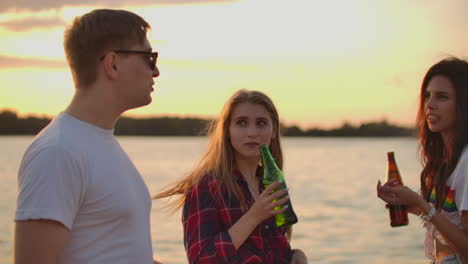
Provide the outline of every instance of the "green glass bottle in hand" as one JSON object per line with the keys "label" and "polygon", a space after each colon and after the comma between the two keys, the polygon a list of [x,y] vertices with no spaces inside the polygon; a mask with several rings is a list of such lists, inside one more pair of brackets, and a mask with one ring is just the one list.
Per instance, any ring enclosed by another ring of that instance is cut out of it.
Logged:
{"label": "green glass bottle in hand", "polygon": [[[262,182],[265,188],[269,185],[273,183],[278,181],[282,181],[282,184],[274,191],[285,189],[286,185],[284,178],[284,174],[282,172],[277,166],[269,150],[268,145],[260,145],[260,151],[262,160],[263,172]],[[276,215],[276,224],[278,227],[290,225],[294,224],[298,222],[297,216],[293,210],[290,199],[281,206],[287,206],[289,207],[281,214]],[[282,209],[280,206],[273,208],[276,210]]]}

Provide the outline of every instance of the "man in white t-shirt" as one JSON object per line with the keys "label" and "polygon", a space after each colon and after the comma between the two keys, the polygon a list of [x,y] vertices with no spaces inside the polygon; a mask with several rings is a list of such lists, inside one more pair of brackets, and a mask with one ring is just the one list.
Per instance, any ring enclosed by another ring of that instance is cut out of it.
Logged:
{"label": "man in white t-shirt", "polygon": [[138,15],[127,11],[99,9],[76,18],[73,23],[65,32],[64,47],[75,85],[75,94],[69,106],[38,134],[24,155],[19,172],[19,193],[17,202],[14,257],[16,264],[31,263],[113,263],[136,263],[153,264],[153,256],[150,232],[150,218],[151,200],[148,190],[139,173],[113,135],[115,123],[124,111],[150,104],[155,78],[160,75],[156,65],[157,53],[153,52],[146,35],[150,25]]}

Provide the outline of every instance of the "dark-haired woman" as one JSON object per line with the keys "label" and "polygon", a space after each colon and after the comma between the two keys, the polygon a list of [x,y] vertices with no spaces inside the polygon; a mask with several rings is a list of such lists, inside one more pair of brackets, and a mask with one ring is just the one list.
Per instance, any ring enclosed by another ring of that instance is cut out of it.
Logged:
{"label": "dark-haired woman", "polygon": [[438,264],[459,263],[468,263],[468,65],[466,61],[454,58],[450,58],[441,61],[431,67],[424,78],[421,87],[419,111],[417,118],[423,167],[420,177],[421,192],[419,194],[406,187],[392,187],[392,181],[381,186],[379,181],[377,185],[377,195],[389,204],[399,204],[408,206],[410,212],[421,216],[426,229],[425,248],[426,256],[434,263]]}

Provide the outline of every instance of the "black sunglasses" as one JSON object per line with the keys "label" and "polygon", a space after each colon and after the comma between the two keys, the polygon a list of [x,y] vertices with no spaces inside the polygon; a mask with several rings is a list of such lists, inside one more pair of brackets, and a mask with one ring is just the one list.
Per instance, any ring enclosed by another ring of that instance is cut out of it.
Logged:
{"label": "black sunglasses", "polygon": [[[156,67],[156,64],[158,56],[158,52],[145,51],[127,50],[113,50],[112,52],[119,54],[141,54],[145,55],[147,62],[152,70],[154,71]],[[102,60],[104,59],[106,55],[104,55],[99,59]]]}

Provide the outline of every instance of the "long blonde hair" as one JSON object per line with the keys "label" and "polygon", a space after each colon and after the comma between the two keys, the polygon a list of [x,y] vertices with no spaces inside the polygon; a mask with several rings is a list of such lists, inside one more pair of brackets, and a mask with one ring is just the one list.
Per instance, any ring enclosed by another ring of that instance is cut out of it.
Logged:
{"label": "long blonde hair", "polygon": [[208,125],[208,135],[209,137],[207,149],[193,170],[186,177],[152,197],[155,199],[170,197],[174,195],[182,195],[167,205],[175,210],[183,206],[187,194],[193,186],[199,182],[204,176],[209,175],[215,178],[218,182],[226,187],[228,191],[236,196],[240,201],[242,210],[246,210],[246,199],[243,193],[232,174],[235,164],[234,151],[228,135],[232,112],[235,107],[241,103],[250,103],[263,105],[271,115],[273,126],[274,139],[270,144],[270,150],[279,168],[282,169],[283,165],[283,158],[279,135],[280,131],[279,118],[278,113],[272,101],[268,96],[261,92],[242,89],[234,93],[225,104],[218,118]]}

